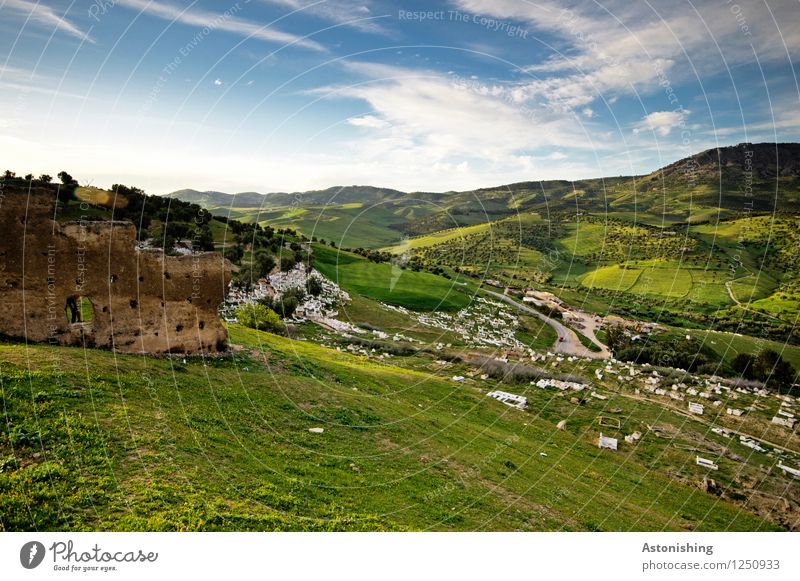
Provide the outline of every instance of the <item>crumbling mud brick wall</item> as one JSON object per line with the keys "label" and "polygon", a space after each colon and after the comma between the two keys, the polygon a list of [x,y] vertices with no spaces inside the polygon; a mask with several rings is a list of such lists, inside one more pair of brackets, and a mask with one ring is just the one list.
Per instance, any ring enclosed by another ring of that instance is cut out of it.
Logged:
{"label": "crumbling mud brick wall", "polygon": [[[159,250],[137,249],[135,226],[128,222],[84,221],[61,224],[53,219],[55,200],[50,190],[43,188],[22,192],[5,192],[0,202],[0,334],[29,341],[106,348],[129,353],[214,353],[226,349],[227,334],[219,319],[217,308],[224,298],[231,275],[231,263],[214,252],[176,257],[166,256]],[[85,321],[71,323],[70,298],[84,305]]]}

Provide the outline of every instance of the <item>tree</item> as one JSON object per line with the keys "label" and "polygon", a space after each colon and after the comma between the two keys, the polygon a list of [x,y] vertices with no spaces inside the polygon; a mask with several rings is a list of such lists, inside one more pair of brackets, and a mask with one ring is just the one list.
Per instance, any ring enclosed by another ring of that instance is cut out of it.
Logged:
{"label": "tree", "polygon": [[263,250],[261,250],[255,253],[254,262],[255,269],[259,276],[260,277],[266,277],[274,268],[276,264],[276,258],[268,252]]}
{"label": "tree", "polygon": [[252,265],[246,264],[241,267],[236,276],[234,284],[245,292],[249,292],[252,288],[254,283],[257,279],[253,270]]}
{"label": "tree", "polygon": [[235,264],[239,264],[244,254],[244,247],[238,243],[231,246],[227,247],[223,249],[223,256]]}
{"label": "tree", "polygon": [[52,176],[51,176],[47,174],[41,174],[38,179],[41,182],[45,184],[49,184],[52,180]]}
{"label": "tree", "polygon": [[34,180],[33,175],[29,173],[24,176],[24,180],[30,182]]}
{"label": "tree", "polygon": [[57,176],[61,181],[63,185],[71,185],[75,183],[75,181],[71,175],[65,171],[62,171],[57,174]]}
{"label": "tree", "polygon": [[246,304],[239,307],[236,312],[238,322],[243,325],[257,330],[275,333],[282,333],[284,329],[283,324],[279,316],[273,310],[262,304],[257,303],[253,304]]}
{"label": "tree", "polygon": [[305,292],[302,288],[288,289],[281,297],[274,302],[274,307],[281,317],[285,319],[291,318],[302,301],[305,297]]}
{"label": "tree", "polygon": [[214,251],[214,245],[213,236],[210,229],[207,225],[203,225],[196,236],[192,239],[192,246],[195,251]]}
{"label": "tree", "polygon": [[298,299],[292,295],[285,295],[276,302],[276,306],[280,315],[284,319],[288,319],[292,317],[299,305]]}
{"label": "tree", "polygon": [[787,361],[782,358],[780,354],[773,350],[769,349],[763,349],[756,357],[753,366],[753,370],[755,378],[761,380],[769,387],[775,389],[788,391],[795,380],[796,372],[792,365]]}
{"label": "tree", "polygon": [[62,183],[58,190],[58,201],[66,205],[72,199],[75,188],[77,184],[71,175],[64,171],[60,171],[57,176],[61,181]]}
{"label": "tree", "polygon": [[293,257],[284,256],[281,258],[280,269],[281,271],[286,272],[290,271],[295,267],[296,263]]}
{"label": "tree", "polygon": [[316,276],[312,276],[307,279],[307,290],[310,295],[317,297],[322,293],[323,289],[321,281]]}
{"label": "tree", "polygon": [[11,180],[9,179],[14,179],[16,176],[15,172],[14,172],[10,170],[5,170],[4,175],[4,179]]}
{"label": "tree", "polygon": [[754,379],[754,368],[755,358],[752,354],[744,353],[739,353],[731,360],[731,367],[736,373],[741,375],[744,379]]}
{"label": "tree", "polygon": [[611,352],[616,354],[630,345],[630,340],[625,331],[624,327],[618,324],[614,324],[605,329],[606,338],[606,342]]}

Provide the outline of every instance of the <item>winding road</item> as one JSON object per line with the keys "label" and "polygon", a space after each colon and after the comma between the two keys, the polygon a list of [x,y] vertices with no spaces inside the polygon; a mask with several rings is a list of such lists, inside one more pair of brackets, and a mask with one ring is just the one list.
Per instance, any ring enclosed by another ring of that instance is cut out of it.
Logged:
{"label": "winding road", "polygon": [[552,327],[556,331],[558,338],[555,345],[555,351],[558,353],[582,357],[586,357],[596,359],[606,359],[610,357],[610,352],[604,347],[601,351],[597,352],[592,351],[583,345],[575,332],[556,320],[549,317],[538,311],[512,299],[506,295],[489,290],[483,289],[484,292],[515,307],[519,310],[531,315],[535,316]]}

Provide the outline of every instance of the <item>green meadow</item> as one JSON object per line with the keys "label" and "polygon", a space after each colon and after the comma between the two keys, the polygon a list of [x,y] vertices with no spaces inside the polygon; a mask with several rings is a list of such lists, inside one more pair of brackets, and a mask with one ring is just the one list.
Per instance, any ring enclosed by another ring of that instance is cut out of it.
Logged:
{"label": "green meadow", "polygon": [[387,263],[374,263],[360,256],[344,251],[319,245],[314,245],[315,265],[318,270],[346,290],[378,301],[419,311],[442,310],[448,311],[461,309],[469,304],[474,286],[458,278],[452,280],[424,272],[417,272]]}
{"label": "green meadow", "polygon": [[[725,500],[703,493],[688,483],[702,477],[690,455],[654,437],[616,454],[596,449],[596,415],[609,413],[605,402],[576,407],[551,392],[515,387],[530,396],[531,412],[516,411],[484,396],[498,384],[454,383],[448,378],[462,369],[439,370],[431,359],[412,357],[390,365],[315,345],[232,326],[230,331],[235,350],[230,356],[208,359],[153,358],[74,348],[0,344],[0,384],[6,425],[0,443],[0,530],[505,530],[771,530],[777,527]],[[622,432],[639,429],[647,422],[673,423],[687,440],[712,437],[656,405],[609,392],[609,404],[621,408]],[[716,477],[723,484],[739,475],[741,468],[725,459]],[[555,430],[555,423],[568,417],[568,430]]]}

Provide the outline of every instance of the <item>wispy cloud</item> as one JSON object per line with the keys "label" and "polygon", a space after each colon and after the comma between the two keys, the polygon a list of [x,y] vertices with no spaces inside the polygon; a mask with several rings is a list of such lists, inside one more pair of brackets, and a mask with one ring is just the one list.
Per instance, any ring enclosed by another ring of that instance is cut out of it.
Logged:
{"label": "wispy cloud", "polygon": [[786,61],[787,57],[796,58],[800,49],[800,20],[796,18],[796,3],[766,3],[761,0],[740,0],[734,5],[716,2],[686,2],[682,0],[666,0],[658,3],[606,0],[602,4],[587,2],[567,5],[553,0],[526,2],[515,0],[450,0],[459,9],[494,18],[524,22],[539,32],[553,35],[554,54],[543,62],[531,64],[525,70],[536,78],[518,91],[520,98],[542,100],[555,108],[568,109],[582,108],[596,100],[610,100],[622,94],[652,93],[664,90],[659,84],[665,79],[674,86],[686,81],[726,72],[729,68],[753,61],[755,53],[762,63]]}
{"label": "wispy cloud", "polygon": [[325,51],[324,47],[319,43],[301,36],[279,30],[270,24],[263,24],[237,17],[232,10],[222,13],[215,13],[200,9],[179,6],[167,3],[148,0],[117,0],[117,3],[155,17],[199,28],[209,27],[214,30],[219,30],[247,38],[254,38],[269,42],[298,46],[317,51]]}
{"label": "wispy cloud", "polygon": [[[347,119],[347,123],[365,131],[346,143],[354,158],[375,166],[400,168],[410,176],[424,176],[433,183],[441,183],[444,174],[454,183],[478,183],[492,181],[484,176],[498,174],[515,177],[552,175],[554,162],[574,163],[577,158],[570,158],[563,151],[583,154],[610,146],[604,138],[588,139],[585,125],[590,122],[572,116],[558,115],[544,109],[534,110],[513,102],[501,87],[483,84],[477,79],[465,79],[435,71],[419,70],[365,62],[351,62],[344,65],[348,72],[362,78],[361,82],[317,89],[313,93],[332,99],[348,98],[361,101],[369,107],[370,113]],[[586,174],[598,171],[586,169]]]}
{"label": "wispy cloud", "polygon": [[87,100],[88,96],[37,85],[0,81],[0,88],[8,89],[20,94],[33,93],[56,97],[83,100]]}
{"label": "wispy cloud", "polygon": [[683,109],[678,111],[658,111],[652,112],[645,116],[633,129],[634,133],[638,133],[645,130],[653,131],[657,136],[664,137],[668,136],[673,130],[679,127],[685,122],[685,118],[691,113],[687,110]]}
{"label": "wispy cloud", "polygon": [[301,10],[304,14],[308,14],[356,29],[365,32],[388,35],[388,31],[377,22],[375,18],[382,18],[373,14],[368,3],[362,0],[261,0],[267,3],[284,7],[294,10]]}
{"label": "wispy cloud", "polygon": [[39,2],[35,2],[26,0],[5,0],[1,7],[26,16],[30,22],[47,27],[54,27],[60,31],[91,43],[95,42],[89,37],[88,33],[83,31],[63,16],[59,16],[53,9]]}
{"label": "wispy cloud", "polygon": [[388,128],[389,123],[373,115],[363,115],[365,116],[351,118],[347,120],[348,124],[358,127],[377,129]]}

